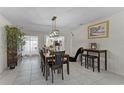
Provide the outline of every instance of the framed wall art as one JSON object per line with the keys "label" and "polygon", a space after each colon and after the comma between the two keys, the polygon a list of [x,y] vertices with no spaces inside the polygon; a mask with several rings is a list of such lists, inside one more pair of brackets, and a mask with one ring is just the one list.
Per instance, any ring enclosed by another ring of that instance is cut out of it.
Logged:
{"label": "framed wall art", "polygon": [[109,33],[108,34],[109,30],[109,21],[103,21],[105,22],[101,22],[93,25],[88,26],[88,39],[101,38],[107,38]]}

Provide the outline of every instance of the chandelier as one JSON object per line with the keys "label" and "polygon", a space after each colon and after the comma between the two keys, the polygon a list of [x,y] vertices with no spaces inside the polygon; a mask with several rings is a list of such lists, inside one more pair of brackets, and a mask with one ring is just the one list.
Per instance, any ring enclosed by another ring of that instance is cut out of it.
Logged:
{"label": "chandelier", "polygon": [[57,17],[55,16],[53,16],[52,21],[52,33],[51,31],[49,36],[52,38],[57,37],[59,36],[59,31],[56,27],[56,21]]}

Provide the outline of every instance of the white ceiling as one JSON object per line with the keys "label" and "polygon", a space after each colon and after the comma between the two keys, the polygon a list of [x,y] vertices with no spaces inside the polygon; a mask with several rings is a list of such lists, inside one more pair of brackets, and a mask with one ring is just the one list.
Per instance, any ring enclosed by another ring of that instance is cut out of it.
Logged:
{"label": "white ceiling", "polygon": [[62,31],[63,31],[75,28],[79,26],[81,25],[79,24],[84,24],[100,18],[112,15],[113,14],[122,11],[124,11],[124,8],[109,8],[91,7],[87,8],[83,7],[77,7],[79,8],[73,7],[64,7],[66,8],[58,7],[31,7],[15,8],[17,7],[12,8],[6,7],[8,8],[0,8],[0,13],[5,17],[13,24],[17,26],[22,26],[24,31],[35,31],[50,32],[51,30],[51,23],[52,25],[51,19],[53,16],[57,16],[57,27]]}

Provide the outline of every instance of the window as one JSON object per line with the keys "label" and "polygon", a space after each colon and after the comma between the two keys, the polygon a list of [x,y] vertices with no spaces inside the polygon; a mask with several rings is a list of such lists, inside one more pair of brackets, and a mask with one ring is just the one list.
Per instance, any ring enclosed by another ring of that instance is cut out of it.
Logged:
{"label": "window", "polygon": [[24,46],[23,45],[23,50],[22,54],[23,56],[28,55],[26,56],[37,55],[38,53],[38,37],[36,36],[25,36],[25,42],[26,42]]}

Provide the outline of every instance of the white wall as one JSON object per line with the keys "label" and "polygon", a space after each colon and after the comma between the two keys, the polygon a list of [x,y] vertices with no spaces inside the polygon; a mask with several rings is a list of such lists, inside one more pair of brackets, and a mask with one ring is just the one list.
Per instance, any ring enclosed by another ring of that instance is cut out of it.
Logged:
{"label": "white wall", "polygon": [[4,30],[4,26],[6,25],[10,25],[10,21],[9,23],[1,14],[0,16],[0,73],[2,73],[5,68],[6,70],[7,66],[7,52],[6,39],[6,34]]}
{"label": "white wall", "polygon": [[[113,15],[110,17],[103,18],[99,20],[97,20],[88,24],[81,26],[76,29],[72,31],[69,32],[73,32],[74,36],[73,37],[72,48],[73,46],[72,51],[73,51],[71,55],[75,55],[76,52],[79,47],[83,46],[84,48],[88,48],[89,45],[88,44],[92,42],[96,42],[100,47],[102,49],[107,49],[108,51],[108,71],[110,71],[124,76],[124,11]],[[109,20],[109,38],[92,39],[88,39],[87,35],[88,37],[87,27],[92,24],[103,21],[106,21],[104,20]],[[65,33],[67,36],[67,37],[69,40],[67,40],[66,46],[69,46],[70,45],[70,41],[69,41],[70,39],[69,34]],[[69,49],[69,47],[65,47],[68,49]]]}

